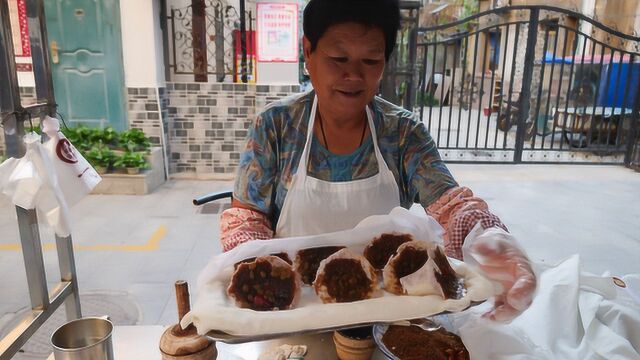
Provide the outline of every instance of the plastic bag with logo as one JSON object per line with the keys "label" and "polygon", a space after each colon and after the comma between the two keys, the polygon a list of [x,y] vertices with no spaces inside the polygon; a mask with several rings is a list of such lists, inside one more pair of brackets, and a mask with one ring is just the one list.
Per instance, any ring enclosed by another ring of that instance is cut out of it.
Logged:
{"label": "plastic bag with logo", "polygon": [[10,158],[0,166],[0,190],[9,197],[15,205],[27,209],[32,209],[36,208],[46,216],[46,220],[58,236],[65,237],[70,235],[70,227],[68,206],[75,204],[95,187],[102,180],[91,166],[59,131],[59,124],[57,119],[48,117],[42,122],[44,131],[49,137],[45,144],[41,144],[41,136],[33,132],[25,135],[24,139],[26,147],[26,154],[20,159]]}
{"label": "plastic bag with logo", "polygon": [[44,143],[44,147],[52,160],[59,187],[63,194],[68,206],[72,206],[92,191],[102,179],[96,171],[80,153],[60,131],[60,124],[58,119],[47,116],[42,122],[42,128],[44,133],[46,133],[49,139]]}

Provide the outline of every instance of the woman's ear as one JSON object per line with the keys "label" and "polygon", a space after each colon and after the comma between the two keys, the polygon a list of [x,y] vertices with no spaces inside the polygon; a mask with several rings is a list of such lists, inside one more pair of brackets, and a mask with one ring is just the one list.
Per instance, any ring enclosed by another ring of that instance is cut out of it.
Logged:
{"label": "woman's ear", "polygon": [[303,53],[305,62],[306,64],[309,60],[312,52],[312,48],[311,43],[309,40],[306,36],[303,36]]}

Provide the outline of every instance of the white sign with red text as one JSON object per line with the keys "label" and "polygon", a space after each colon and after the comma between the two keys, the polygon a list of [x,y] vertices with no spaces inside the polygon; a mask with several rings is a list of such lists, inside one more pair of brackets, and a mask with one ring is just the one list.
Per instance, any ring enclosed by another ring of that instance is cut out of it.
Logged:
{"label": "white sign with red text", "polygon": [[257,53],[259,62],[297,62],[299,54],[298,49],[299,44],[298,37],[298,4],[280,3],[257,3]]}

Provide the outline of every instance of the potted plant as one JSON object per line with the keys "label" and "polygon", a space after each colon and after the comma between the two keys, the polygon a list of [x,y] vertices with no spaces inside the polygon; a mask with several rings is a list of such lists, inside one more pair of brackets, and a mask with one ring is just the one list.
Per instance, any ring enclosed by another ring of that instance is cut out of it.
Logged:
{"label": "potted plant", "polygon": [[102,142],[106,145],[113,149],[117,147],[119,145],[119,141],[120,135],[116,130],[111,127],[107,127],[101,131],[101,135],[100,137]]}
{"label": "potted plant", "polygon": [[121,168],[126,169],[128,174],[138,174],[141,169],[145,169],[149,167],[144,157],[144,153],[140,152],[127,152],[120,156],[115,160],[114,165],[117,168]]}
{"label": "potted plant", "polygon": [[103,174],[107,173],[107,172],[113,163],[115,158],[115,155],[112,150],[107,147],[103,145],[94,145],[89,151],[84,154],[85,158],[92,164],[98,173]]}
{"label": "potted plant", "polygon": [[121,133],[119,138],[120,146],[125,149],[129,152],[146,152],[150,149],[151,143],[142,130],[134,128],[129,130],[128,130]]}

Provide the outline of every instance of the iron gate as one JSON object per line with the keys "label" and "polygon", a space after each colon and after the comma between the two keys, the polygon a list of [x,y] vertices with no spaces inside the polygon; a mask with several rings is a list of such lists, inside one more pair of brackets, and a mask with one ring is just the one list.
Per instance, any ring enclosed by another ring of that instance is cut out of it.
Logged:
{"label": "iron gate", "polygon": [[549,6],[513,6],[486,11],[456,22],[416,30],[416,42],[408,45],[417,48],[414,76],[399,84],[412,90],[411,108],[427,126],[445,159],[454,162],[514,162],[631,163],[638,134],[640,95],[640,38],[619,32],[576,12]]}

